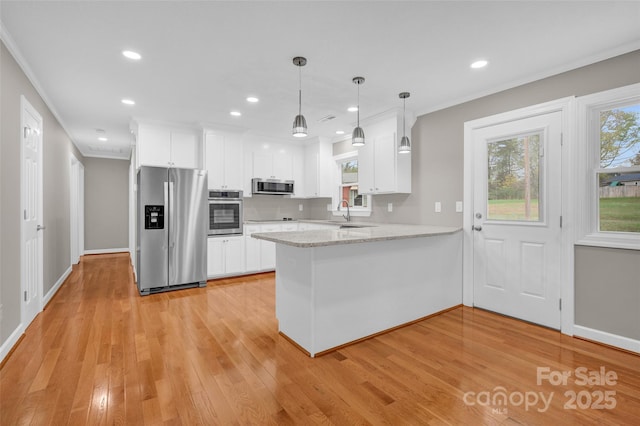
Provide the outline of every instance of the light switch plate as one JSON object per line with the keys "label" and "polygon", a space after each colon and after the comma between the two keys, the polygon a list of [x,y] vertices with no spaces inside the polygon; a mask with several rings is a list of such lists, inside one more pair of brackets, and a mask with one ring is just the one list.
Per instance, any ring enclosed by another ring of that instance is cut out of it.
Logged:
{"label": "light switch plate", "polygon": [[303,204],[299,204],[299,211],[303,211]]}
{"label": "light switch plate", "polygon": [[440,213],[441,211],[441,202],[437,201],[436,203],[435,201],[435,211],[436,213]]}
{"label": "light switch plate", "polygon": [[327,204],[327,211],[332,211],[332,204]]}
{"label": "light switch plate", "polygon": [[393,210],[393,205],[392,203],[388,203],[388,212],[392,212]]}
{"label": "light switch plate", "polygon": [[456,212],[463,212],[463,205],[462,201],[456,201]]}

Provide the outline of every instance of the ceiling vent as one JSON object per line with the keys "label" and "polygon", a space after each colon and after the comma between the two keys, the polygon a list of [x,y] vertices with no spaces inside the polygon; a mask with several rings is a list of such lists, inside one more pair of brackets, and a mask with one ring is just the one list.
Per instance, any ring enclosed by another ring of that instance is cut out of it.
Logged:
{"label": "ceiling vent", "polygon": [[330,121],[336,118],[336,116],[331,114],[328,115],[319,119],[318,122],[322,123]]}

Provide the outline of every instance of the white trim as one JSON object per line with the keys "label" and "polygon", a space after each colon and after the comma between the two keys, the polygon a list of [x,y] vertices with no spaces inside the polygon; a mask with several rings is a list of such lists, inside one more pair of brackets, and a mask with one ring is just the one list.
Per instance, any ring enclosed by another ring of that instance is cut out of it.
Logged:
{"label": "white trim", "polygon": [[97,249],[85,250],[84,253],[86,255],[105,254],[118,253],[125,253],[125,252],[130,254],[130,250],[127,246],[123,248],[115,248],[101,249]]}
{"label": "white trim", "polygon": [[68,278],[72,271],[72,266],[69,267],[56,282],[52,288],[46,293],[43,299],[43,306],[46,306],[49,302],[55,295],[60,288],[64,283],[67,278]]}
{"label": "white trim", "polygon": [[[561,230],[561,273],[560,294],[562,298],[561,325],[561,333],[572,335],[573,331],[574,311],[573,270],[574,266],[573,251],[573,235],[571,230],[574,222],[572,215],[574,210],[571,204],[574,196],[567,188],[573,188],[570,176],[575,176],[571,168],[573,146],[573,109],[574,97],[566,97],[560,99],[511,111],[490,116],[470,121],[464,123],[464,192],[463,197],[465,209],[463,217],[463,304],[467,306],[473,306],[474,297],[473,288],[473,266],[474,258],[472,229],[474,209],[473,198],[474,168],[474,148],[472,135],[475,130],[504,123],[559,111],[562,115],[563,148],[562,169],[562,175],[563,179],[567,178],[567,183],[562,185],[563,189],[561,199],[562,206],[563,226]],[[569,166],[569,170],[564,169]]]}
{"label": "white trim", "polygon": [[4,342],[0,348],[0,364],[16,344],[25,331],[22,321],[11,334]]}
{"label": "white trim", "polygon": [[[592,112],[618,106],[627,103],[636,103],[640,94],[640,83],[630,85],[580,97],[576,101],[576,112],[577,117],[575,130],[576,140],[587,142],[577,146],[574,155],[577,159],[574,169],[576,196],[575,204],[580,208],[576,214],[576,229],[575,236],[577,245],[640,250],[640,235],[632,233],[615,233],[598,231],[598,207],[597,190],[593,176],[594,171],[600,171],[597,154],[600,148],[594,145],[593,136],[590,129],[590,123]],[[636,166],[631,168],[617,168],[621,170],[637,170]],[[613,171],[617,169],[609,169]]]}
{"label": "white trim", "polygon": [[612,346],[635,352],[640,354],[640,340],[637,340],[622,336],[582,326],[576,324],[574,327],[574,335]]}

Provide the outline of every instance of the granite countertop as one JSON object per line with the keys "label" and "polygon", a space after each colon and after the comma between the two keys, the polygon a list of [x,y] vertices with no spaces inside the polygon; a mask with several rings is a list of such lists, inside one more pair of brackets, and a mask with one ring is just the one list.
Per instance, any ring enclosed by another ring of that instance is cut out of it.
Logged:
{"label": "granite countertop", "polygon": [[[360,223],[349,223],[353,228],[299,231],[258,233],[251,234],[255,238],[302,248],[381,241],[409,238],[427,237],[450,234],[460,231],[461,227],[449,227],[421,225],[382,224]],[[325,221],[323,223],[334,224],[336,222]]]}

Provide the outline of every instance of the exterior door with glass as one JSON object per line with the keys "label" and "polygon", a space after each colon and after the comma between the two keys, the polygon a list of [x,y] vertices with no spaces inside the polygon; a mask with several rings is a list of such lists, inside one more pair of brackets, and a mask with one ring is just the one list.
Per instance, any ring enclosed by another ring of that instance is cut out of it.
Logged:
{"label": "exterior door with glass", "polygon": [[473,232],[474,306],[482,308],[556,329],[560,329],[561,193],[561,137],[562,117],[559,111],[472,130],[474,147]]}

